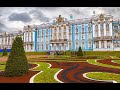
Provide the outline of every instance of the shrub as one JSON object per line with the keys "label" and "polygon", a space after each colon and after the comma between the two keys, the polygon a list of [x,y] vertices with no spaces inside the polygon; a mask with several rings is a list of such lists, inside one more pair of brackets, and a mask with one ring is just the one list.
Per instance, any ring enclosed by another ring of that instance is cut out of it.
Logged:
{"label": "shrub", "polygon": [[3,52],[2,56],[7,56],[7,52],[6,47],[3,51]]}
{"label": "shrub", "polygon": [[12,45],[11,51],[9,55],[8,59],[6,63],[5,72],[5,76],[21,76],[28,72],[29,68],[29,65],[27,61],[26,55],[24,50],[22,38],[17,36],[14,41]]}
{"label": "shrub", "polygon": [[83,53],[81,47],[79,47],[77,54],[77,56],[83,56]]}

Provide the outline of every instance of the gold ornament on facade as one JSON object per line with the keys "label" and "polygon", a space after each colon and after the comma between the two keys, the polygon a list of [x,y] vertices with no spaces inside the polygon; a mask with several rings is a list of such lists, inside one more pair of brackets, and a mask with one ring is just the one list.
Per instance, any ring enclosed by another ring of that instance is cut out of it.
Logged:
{"label": "gold ornament on facade", "polygon": [[101,22],[103,19],[104,21],[104,15],[102,13],[99,17]]}
{"label": "gold ornament on facade", "polygon": [[64,20],[61,16],[60,14],[59,17],[57,19],[57,23],[59,24],[64,22]]}

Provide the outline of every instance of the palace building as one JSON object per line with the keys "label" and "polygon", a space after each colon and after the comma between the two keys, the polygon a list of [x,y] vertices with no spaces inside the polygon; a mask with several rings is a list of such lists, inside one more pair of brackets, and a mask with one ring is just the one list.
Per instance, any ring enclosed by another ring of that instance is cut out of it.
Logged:
{"label": "palace building", "polygon": [[21,35],[24,42],[24,49],[27,51],[35,51],[39,52],[48,51],[59,51],[63,50],[66,51],[68,50],[77,51],[79,47],[81,47],[83,51],[119,51],[120,49],[120,24],[119,19],[114,19],[113,16],[105,14],[101,14],[97,15],[93,14],[91,18],[73,19],[72,15],[70,15],[70,19],[69,20],[59,15],[59,17],[51,23],[49,22],[43,24],[37,25],[32,25],[24,26],[23,31],[21,31],[15,34],[11,34],[7,33],[0,34],[0,47],[1,49],[6,47],[6,48],[10,49],[12,44],[13,40],[14,37],[19,34]]}

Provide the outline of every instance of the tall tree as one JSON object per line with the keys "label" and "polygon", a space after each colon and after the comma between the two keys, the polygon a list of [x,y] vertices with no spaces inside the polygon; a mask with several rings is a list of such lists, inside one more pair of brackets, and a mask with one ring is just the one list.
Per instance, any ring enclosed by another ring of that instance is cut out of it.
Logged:
{"label": "tall tree", "polygon": [[9,55],[8,59],[6,63],[5,72],[5,76],[21,76],[27,73],[29,69],[29,67],[26,55],[24,50],[22,38],[19,36],[17,36],[13,42],[10,54]]}

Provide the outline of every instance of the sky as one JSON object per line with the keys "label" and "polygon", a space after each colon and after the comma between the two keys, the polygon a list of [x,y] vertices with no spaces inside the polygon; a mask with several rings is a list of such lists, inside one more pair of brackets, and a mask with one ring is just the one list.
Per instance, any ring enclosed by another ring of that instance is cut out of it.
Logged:
{"label": "sky", "polygon": [[23,27],[27,25],[31,25],[36,24],[34,25],[39,25],[43,23],[46,23],[47,21],[52,22],[54,20],[60,15],[65,18],[70,19],[70,14],[74,15],[73,16],[73,19],[88,18],[89,18],[93,15],[93,11],[95,11],[95,14],[102,14],[100,13],[107,14],[111,14],[113,17],[118,18],[119,18],[120,12],[120,7],[0,7],[0,33],[3,32],[12,32],[20,30],[23,30]]}

